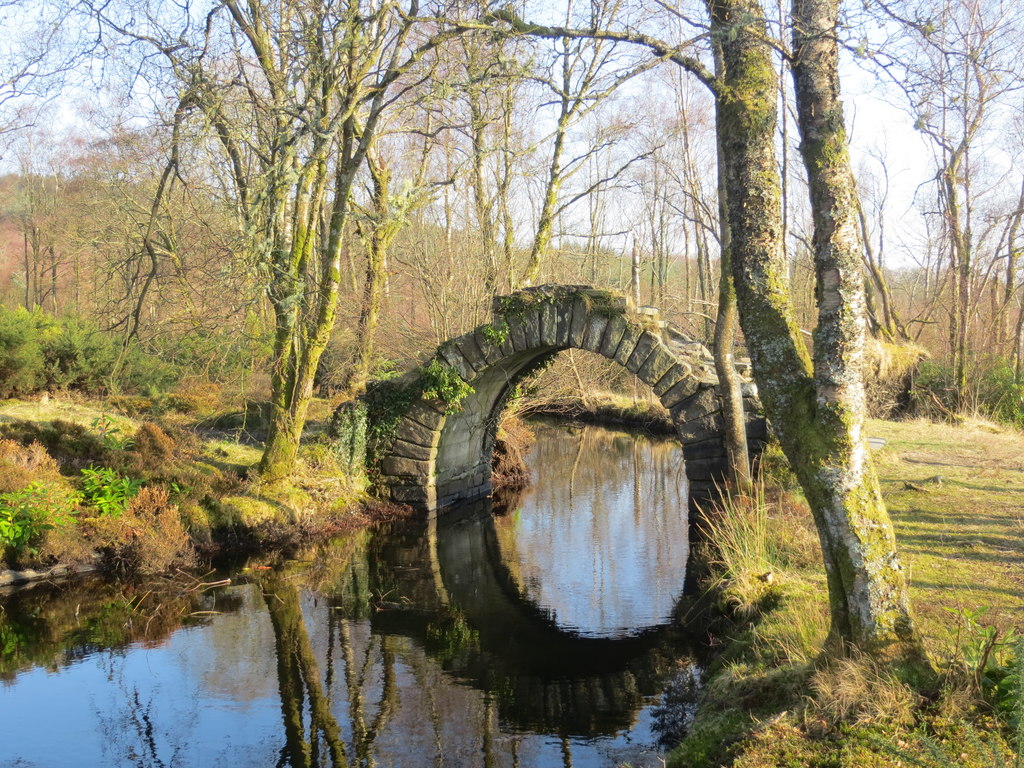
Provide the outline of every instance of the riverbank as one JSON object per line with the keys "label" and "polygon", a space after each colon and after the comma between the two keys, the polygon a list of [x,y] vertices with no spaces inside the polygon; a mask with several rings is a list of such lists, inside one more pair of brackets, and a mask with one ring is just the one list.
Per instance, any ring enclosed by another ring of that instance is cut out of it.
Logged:
{"label": "riverbank", "polygon": [[524,417],[539,416],[604,426],[622,426],[639,429],[654,435],[675,435],[675,429],[668,411],[655,399],[640,396],[632,397],[622,393],[603,391],[592,391],[584,399],[574,395],[562,397],[545,397],[526,400],[518,406],[517,415]]}
{"label": "riverbank", "polygon": [[[354,474],[329,440],[321,439],[333,408],[326,400],[315,402],[294,473],[284,482],[263,483],[255,471],[262,452],[262,409],[246,403],[240,408],[160,405],[142,397],[112,398],[102,401],[48,396],[39,400],[0,401],[0,523],[11,527],[0,531],[0,586],[96,572],[155,574],[208,562],[214,557],[268,550],[290,551],[340,533],[414,514],[411,508],[372,498],[365,475]],[[495,489],[515,493],[531,483],[523,458],[533,439],[529,429],[519,420],[505,420],[495,446]]]}
{"label": "riverbank", "polygon": [[263,484],[253,471],[260,457],[258,426],[245,411],[156,408],[143,398],[114,398],[104,401],[49,396],[36,401],[11,400],[0,403],[0,490],[6,546],[1,578],[11,583],[93,570],[154,573],[195,564],[221,552],[290,547],[397,514],[397,510],[369,499],[364,478],[353,478],[340,467],[328,444],[316,439],[316,420],[293,476],[285,483]]}
{"label": "riverbank", "polygon": [[827,592],[816,536],[807,507],[783,472],[773,471],[776,487],[759,505],[736,500],[713,535],[725,543],[707,551],[722,604],[732,611],[737,621],[717,638],[722,653],[708,672],[698,716],[687,739],[672,753],[669,766],[767,768],[771,766],[998,766],[1019,746],[1012,731],[1014,636],[1024,624],[1024,435],[975,421],[958,427],[921,421],[893,422],[872,421],[868,433],[887,442],[875,452],[875,463],[909,578],[915,617],[939,677],[923,682],[857,657],[825,665],[818,657],[828,629]]}

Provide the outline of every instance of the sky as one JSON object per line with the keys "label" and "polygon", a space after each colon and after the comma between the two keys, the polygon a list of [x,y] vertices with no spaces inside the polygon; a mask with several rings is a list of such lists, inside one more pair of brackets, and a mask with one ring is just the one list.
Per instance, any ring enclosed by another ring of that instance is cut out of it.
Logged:
{"label": "sky", "polygon": [[[846,56],[843,61],[841,74],[854,169],[858,172],[879,168],[878,156],[885,157],[890,184],[887,217],[893,234],[900,230],[907,246],[903,253],[896,247],[891,252],[892,264],[909,263],[908,255],[924,232],[919,209],[931,192],[922,192],[921,185],[934,175],[932,154],[921,134],[913,129],[913,120],[906,110],[897,105],[903,97],[895,88],[882,86],[875,75]],[[108,94],[80,76],[77,85],[53,96],[45,126],[59,133],[95,133],[103,130],[91,122],[96,116],[116,109]],[[37,34],[46,34],[53,21],[40,11],[19,16],[0,0],[0,75],[17,71],[23,58],[25,31],[35,26]],[[530,5],[527,12],[548,21],[557,21],[562,13],[554,0],[541,0]],[[93,81],[105,71],[94,57],[77,62],[75,74],[90,73]],[[0,143],[0,170],[14,170],[18,166],[12,152],[4,152]],[[989,147],[999,164],[1009,162],[1004,151],[1000,157],[999,147]],[[143,113],[150,108],[151,102],[143,97],[135,108]],[[544,132],[543,120],[538,120],[533,132],[538,135]],[[83,104],[92,110],[92,116],[83,114]],[[694,29],[684,28],[678,34],[692,34]],[[609,231],[621,231],[623,226],[611,225]],[[96,105],[104,105],[106,99],[106,110],[96,110]],[[38,66],[52,66],[57,62],[44,62]],[[0,110],[4,93],[0,88]],[[5,125],[0,118],[0,131]]]}

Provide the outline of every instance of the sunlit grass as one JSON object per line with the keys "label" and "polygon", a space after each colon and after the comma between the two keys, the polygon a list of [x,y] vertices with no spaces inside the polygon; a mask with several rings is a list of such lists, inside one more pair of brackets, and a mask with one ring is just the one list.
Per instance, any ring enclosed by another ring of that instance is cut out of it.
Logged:
{"label": "sunlit grass", "polygon": [[127,433],[133,432],[139,425],[138,421],[108,410],[100,402],[82,402],[56,397],[51,397],[44,399],[31,401],[19,400],[8,400],[0,402],[0,422],[26,421],[36,423],[52,422],[60,420],[78,424],[88,427],[104,416],[115,426]]}

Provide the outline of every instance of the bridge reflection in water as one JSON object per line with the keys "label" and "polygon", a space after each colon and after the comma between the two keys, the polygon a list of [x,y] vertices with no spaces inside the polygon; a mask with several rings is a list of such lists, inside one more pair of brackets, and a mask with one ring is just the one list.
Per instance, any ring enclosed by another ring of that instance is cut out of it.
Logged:
{"label": "bridge reflection in water", "polygon": [[[3,621],[17,620],[22,639],[36,626],[40,643],[53,642],[34,657],[56,660],[57,672],[40,677],[7,665],[8,684],[0,689],[0,707],[11,715],[0,763],[30,755],[41,764],[202,766],[216,763],[283,766],[420,765],[657,765],[655,699],[670,677],[691,662],[692,637],[673,619],[684,578],[685,540],[661,538],[659,528],[677,535],[687,527],[652,510],[660,496],[677,509],[666,484],[673,453],[662,446],[587,430],[557,439],[542,438],[535,455],[561,482],[543,482],[535,493],[495,516],[487,500],[453,515],[338,539],[283,570],[250,572],[232,587],[174,598],[156,621],[141,607],[125,611],[129,620],[103,624],[112,600],[89,603],[72,589],[54,596],[48,608],[30,594],[7,602]],[[622,595],[580,595],[581,571],[623,583]],[[46,735],[55,717],[76,737],[64,746]],[[594,531],[591,548],[577,548],[565,526]],[[629,527],[654,533],[645,543],[629,540]],[[601,477],[587,477],[588,453],[594,453]],[[202,625],[176,630],[182,619]],[[119,641],[117,627],[134,627]],[[72,616],[72,606],[94,606]],[[82,634],[95,625],[103,634]]]}

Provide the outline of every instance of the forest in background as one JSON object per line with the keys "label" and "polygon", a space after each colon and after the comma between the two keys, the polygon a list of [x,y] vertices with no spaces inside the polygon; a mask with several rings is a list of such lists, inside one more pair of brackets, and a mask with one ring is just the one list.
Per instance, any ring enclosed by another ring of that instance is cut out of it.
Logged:
{"label": "forest in background", "polygon": [[[369,379],[405,370],[437,345],[487,319],[491,297],[530,284],[561,282],[635,291],[695,338],[711,343],[718,291],[719,233],[714,129],[710,94],[699,82],[653,57],[608,40],[539,41],[476,29],[446,37],[443,21],[408,25],[385,3],[357,23],[371,30],[360,53],[367,80],[385,71],[398,34],[408,50],[430,38],[434,46],[397,75],[377,113],[373,136],[347,190],[350,209],[338,238],[338,314],[316,375],[320,394],[358,393]],[[48,387],[81,386],[94,392],[165,391],[184,381],[212,381],[247,398],[267,399],[274,356],[275,310],[290,302],[313,314],[319,254],[305,260],[305,293],[274,295],[281,268],[253,236],[260,194],[274,194],[269,168],[262,118],[277,106],[253,97],[244,44],[215,29],[201,50],[202,27],[165,6],[126,2],[135,26],[124,29],[97,9],[54,26],[56,6],[24,13],[15,2],[4,10],[21,21],[22,40],[8,39],[3,157],[8,172],[0,181],[0,285],[5,333],[60,334],[59,351],[46,354],[47,375],[5,378],[4,397]],[[846,72],[867,79],[910,126],[894,147],[863,145],[856,165],[870,318],[876,340],[891,347],[874,356],[878,370],[904,372],[923,357],[919,406],[948,411],[979,410],[1016,423],[1023,420],[1021,218],[1024,211],[1024,114],[1020,98],[1021,11],[1010,2],[921,0],[854,12],[845,20]],[[808,334],[815,324],[810,216],[788,78],[780,78],[778,147],[783,183],[785,243],[798,319]],[[521,10],[605,24],[622,19],[701,52],[691,15],[617,3]],[[900,143],[919,142],[929,162],[910,171],[899,167]],[[290,94],[296,110],[317,108],[306,89],[338,63],[322,59],[322,72]],[[317,53],[301,41],[279,47],[284,70]],[[182,40],[181,60],[154,54],[161,35]],[[340,144],[323,155],[325,179],[341,168]],[[484,17],[486,8],[455,8],[452,21]],[[341,5],[318,12],[321,25],[345,16]],[[96,370],[78,375],[68,371],[72,359]],[[784,59],[788,44],[781,34],[775,44]]]}

